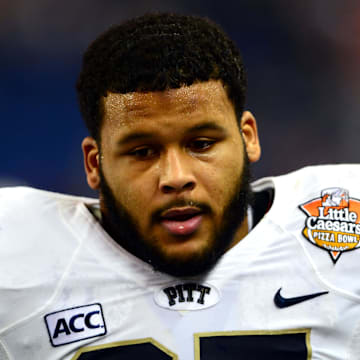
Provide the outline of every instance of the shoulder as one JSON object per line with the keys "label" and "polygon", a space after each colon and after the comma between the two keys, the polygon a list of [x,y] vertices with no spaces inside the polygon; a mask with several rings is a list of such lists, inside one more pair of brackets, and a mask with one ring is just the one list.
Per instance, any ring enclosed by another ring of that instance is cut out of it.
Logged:
{"label": "shoulder", "polygon": [[313,189],[315,189],[320,186],[328,186],[335,183],[345,185],[349,187],[353,187],[357,185],[356,177],[360,176],[360,165],[356,164],[337,164],[335,165],[326,165],[308,166],[281,176],[273,177],[268,177],[258,180],[253,183],[253,188],[258,191],[265,187],[274,186],[276,191],[281,192],[283,189],[296,191],[304,193],[309,192]]}
{"label": "shoulder", "polygon": [[[0,233],[2,245],[0,253],[0,259],[12,254],[19,257],[21,254],[29,256],[34,253],[41,254],[43,250],[55,245],[55,239],[62,238],[61,243],[66,243],[66,223],[70,218],[78,213],[78,209],[85,209],[84,204],[94,204],[98,200],[62,194],[26,187],[0,188]],[[0,269],[2,264],[0,260]]]}
{"label": "shoulder", "polygon": [[320,186],[326,186],[336,183],[345,185],[350,187],[356,185],[356,177],[360,175],[360,165],[356,164],[337,164],[335,165],[326,165],[310,166],[276,178],[277,183],[282,186],[287,183],[293,186],[300,187],[304,189],[313,188]]}
{"label": "shoulder", "polygon": [[52,202],[76,202],[80,201],[91,202],[96,202],[96,200],[89,198],[77,196],[64,194],[48,191],[33,188],[29,187],[23,187],[10,187],[0,188],[0,209],[4,210],[13,208],[17,206],[25,207],[27,206],[38,206],[42,204],[48,204]]}
{"label": "shoulder", "polygon": [[337,189],[344,189],[351,193],[354,197],[360,197],[360,188],[358,184],[358,178],[360,175],[360,165],[354,164],[340,164],[336,165],[327,165],[309,166],[287,174],[275,177],[268,177],[255,181],[252,185],[253,190],[257,192],[265,190],[269,188],[273,189],[275,196],[273,205],[271,209],[272,213],[280,213],[284,214],[284,207],[289,208],[297,208],[301,203],[313,198],[320,196],[320,193],[325,193]]}
{"label": "shoulder", "polygon": [[4,255],[6,251],[20,245],[24,248],[30,248],[36,244],[38,246],[47,244],[56,237],[57,233],[62,231],[66,217],[69,218],[70,214],[76,214],[76,208],[85,208],[84,204],[95,204],[98,200],[62,194],[26,187],[0,188],[0,232],[2,240],[2,249],[0,256]]}
{"label": "shoulder", "polygon": [[0,188],[0,228],[15,226],[16,224],[25,226],[27,223],[28,225],[33,221],[46,222],[57,216],[59,208],[66,206],[73,207],[83,203],[90,204],[97,203],[98,200],[89,198],[63,194],[27,187],[10,187],[8,188]]}

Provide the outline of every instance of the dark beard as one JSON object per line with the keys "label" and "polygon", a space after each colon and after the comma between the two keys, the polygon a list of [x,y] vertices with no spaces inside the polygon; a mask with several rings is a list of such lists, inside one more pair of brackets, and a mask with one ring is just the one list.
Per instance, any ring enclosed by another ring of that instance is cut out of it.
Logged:
{"label": "dark beard", "polygon": [[[245,219],[248,206],[252,199],[252,193],[250,189],[250,171],[249,160],[245,151],[243,171],[237,182],[233,196],[224,211],[221,228],[216,231],[211,239],[213,246],[200,254],[196,254],[187,259],[181,259],[167,258],[156,246],[156,240],[150,238],[146,242],[137,230],[138,226],[126,209],[121,204],[117,202],[105,178],[100,165],[100,171],[101,183],[100,187],[102,218],[102,224],[105,229],[118,244],[134,255],[153,266],[155,270],[179,277],[196,275],[204,273],[211,269],[222,255],[229,247],[234,237],[236,231]],[[210,210],[207,204],[192,202],[182,200],[167,204],[167,208],[178,206],[196,206],[206,213]],[[157,213],[152,215],[153,221],[159,221],[158,215],[165,209],[160,209]]]}

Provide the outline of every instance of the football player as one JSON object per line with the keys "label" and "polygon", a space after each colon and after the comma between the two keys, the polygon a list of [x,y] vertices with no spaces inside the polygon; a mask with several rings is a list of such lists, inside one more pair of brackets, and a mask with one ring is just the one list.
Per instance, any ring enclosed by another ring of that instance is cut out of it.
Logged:
{"label": "football player", "polygon": [[285,176],[260,180],[250,185],[250,164],[258,160],[261,153],[255,116],[245,109],[246,79],[243,62],[236,46],[218,25],[204,18],[171,14],[149,14],[112,27],[96,39],[86,51],[77,85],[80,108],[90,134],[82,143],[87,181],[91,188],[98,191],[99,200],[59,194],[28,188],[4,188],[0,192],[0,360],[44,359],[49,360],[178,359],[189,360],[234,359],[259,360],[360,359],[360,287],[354,275],[359,271],[360,191],[357,185],[358,167],[344,165],[307,168]]}

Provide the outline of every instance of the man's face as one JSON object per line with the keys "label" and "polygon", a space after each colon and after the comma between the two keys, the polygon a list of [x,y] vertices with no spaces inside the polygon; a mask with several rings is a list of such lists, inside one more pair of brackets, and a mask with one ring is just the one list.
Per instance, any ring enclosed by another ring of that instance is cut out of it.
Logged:
{"label": "man's face", "polygon": [[[189,275],[207,270],[225,250],[239,241],[248,232],[245,219],[248,191],[248,159],[255,162],[260,154],[254,117],[245,112],[240,125],[243,135],[239,131],[233,107],[220,81],[208,81],[181,88],[158,92],[120,94],[110,93],[104,99],[104,116],[101,131],[101,149],[83,146],[87,164],[88,180],[91,187],[100,189],[100,199],[104,222],[104,226],[119,243],[139,257],[150,262],[158,269],[176,275]],[[93,161],[95,154],[99,162],[92,167]],[[90,174],[96,179],[95,183],[88,178]]]}

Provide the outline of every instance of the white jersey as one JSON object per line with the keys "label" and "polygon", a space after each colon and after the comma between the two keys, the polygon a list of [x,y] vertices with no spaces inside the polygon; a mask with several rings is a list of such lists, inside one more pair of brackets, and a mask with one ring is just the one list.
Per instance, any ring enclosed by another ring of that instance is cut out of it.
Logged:
{"label": "white jersey", "polygon": [[57,194],[28,188],[8,188],[0,190],[0,360],[7,360],[114,360],[156,359],[207,360],[254,359],[299,360],[360,360],[360,282],[357,278],[360,271],[359,226],[360,212],[360,167],[356,165],[310,167],[284,176],[259,180],[252,185],[255,191],[275,189],[272,207],[248,235],[226,253],[206,276],[180,279],[153,270],[149,265],[130,254],[111,239],[87,208],[96,205],[97,200]]}

